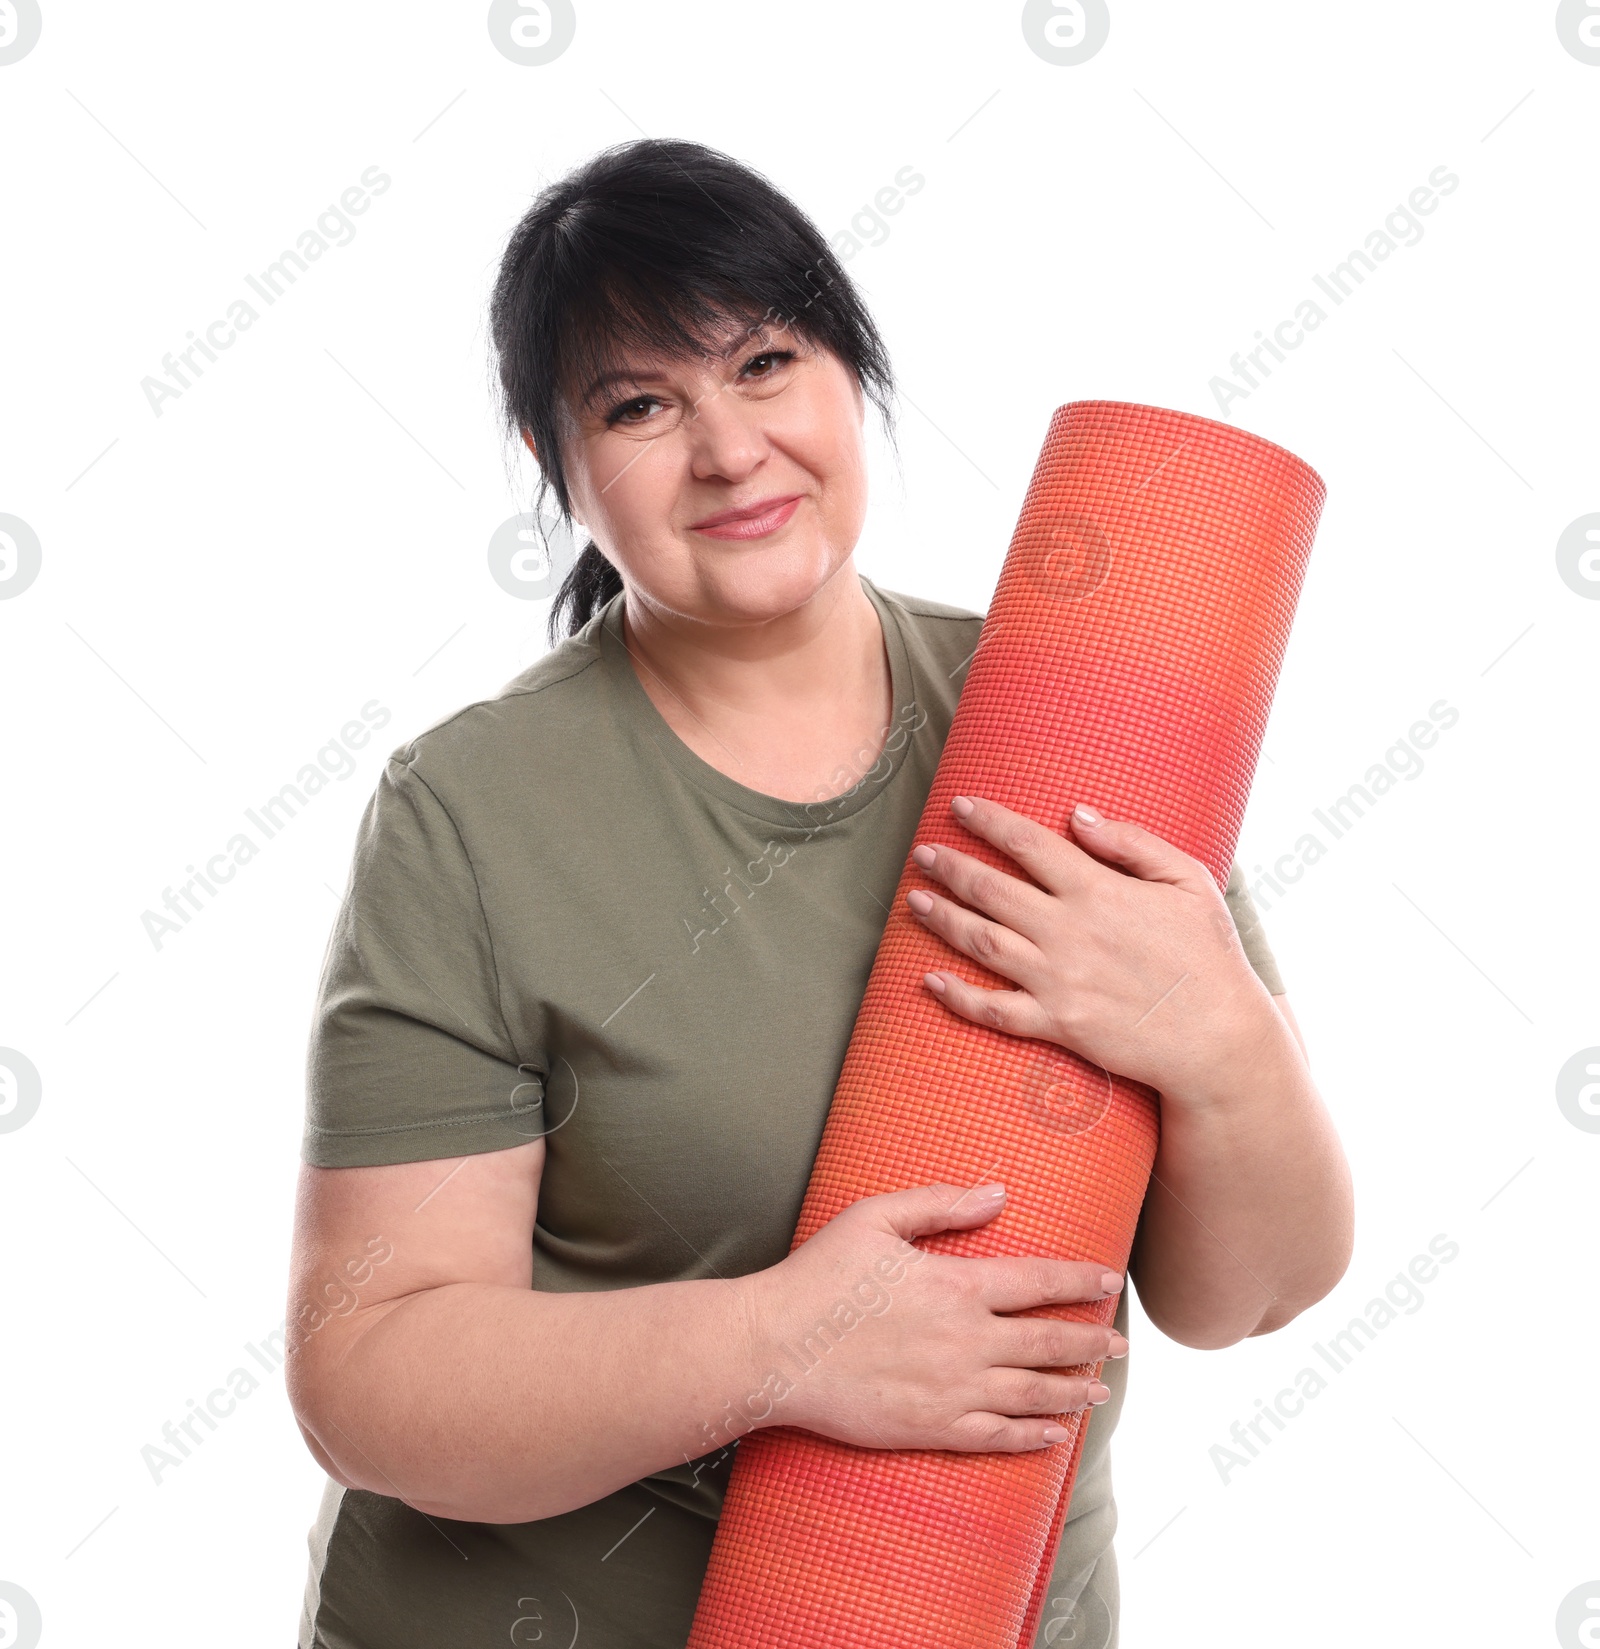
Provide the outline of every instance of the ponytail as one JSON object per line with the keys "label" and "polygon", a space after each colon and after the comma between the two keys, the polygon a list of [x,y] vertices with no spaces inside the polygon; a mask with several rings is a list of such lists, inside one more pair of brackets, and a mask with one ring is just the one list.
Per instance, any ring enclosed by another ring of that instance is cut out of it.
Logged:
{"label": "ponytail", "polygon": [[591,540],[585,546],[574,565],[569,569],[552,603],[548,621],[548,635],[551,646],[555,645],[564,633],[569,636],[575,634],[615,595],[623,589],[622,577]]}

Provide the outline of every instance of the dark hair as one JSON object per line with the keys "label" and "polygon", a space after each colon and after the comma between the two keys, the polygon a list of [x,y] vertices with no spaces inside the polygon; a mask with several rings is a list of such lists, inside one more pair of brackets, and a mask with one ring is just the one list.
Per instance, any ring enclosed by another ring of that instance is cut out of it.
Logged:
{"label": "dark hair", "polygon": [[[541,471],[535,513],[553,489],[563,524],[571,528],[571,502],[559,443],[570,418],[572,390],[621,365],[623,351],[642,348],[674,356],[706,355],[719,326],[777,322],[842,359],[881,414],[890,442],[894,442],[893,379],[886,348],[853,283],[812,220],[763,176],[725,154],[692,141],[648,138],[609,147],[541,191],[507,240],[491,300],[490,319],[505,431],[520,447],[523,430],[534,439]],[[548,615],[550,643],[555,644],[565,614],[572,635],[622,586],[619,573],[590,541],[564,578]]]}

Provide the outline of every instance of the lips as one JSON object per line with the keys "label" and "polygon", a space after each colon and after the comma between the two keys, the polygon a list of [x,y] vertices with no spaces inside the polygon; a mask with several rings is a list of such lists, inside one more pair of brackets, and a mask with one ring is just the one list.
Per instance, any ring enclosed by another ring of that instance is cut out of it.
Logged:
{"label": "lips", "polygon": [[783,495],[762,500],[745,508],[719,512],[694,524],[691,529],[715,537],[733,539],[756,538],[775,531],[791,518],[802,495]]}

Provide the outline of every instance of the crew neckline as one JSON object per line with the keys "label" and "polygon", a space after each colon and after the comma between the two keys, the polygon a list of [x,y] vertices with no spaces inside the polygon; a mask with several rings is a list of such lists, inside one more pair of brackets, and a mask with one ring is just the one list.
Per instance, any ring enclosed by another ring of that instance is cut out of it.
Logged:
{"label": "crew neckline", "polygon": [[[864,770],[863,780],[839,795],[808,802],[775,797],[742,784],[701,758],[666,721],[639,679],[621,632],[626,591],[617,591],[599,612],[599,650],[603,666],[661,753],[680,774],[702,790],[743,811],[773,824],[814,830],[853,816],[871,804],[897,777],[912,743],[908,737],[895,741],[892,727],[884,732],[886,743],[876,761]],[[884,597],[870,579],[858,572],[861,585],[876,610],[889,660],[896,725],[904,725],[915,710],[915,686],[909,654],[899,624]],[[865,779],[886,760],[889,770],[873,780]]]}

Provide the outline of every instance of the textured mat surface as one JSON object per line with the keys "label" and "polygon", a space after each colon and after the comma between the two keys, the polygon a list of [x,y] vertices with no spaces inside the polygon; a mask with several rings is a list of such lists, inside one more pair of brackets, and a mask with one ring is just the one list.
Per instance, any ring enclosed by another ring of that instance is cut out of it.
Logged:
{"label": "textured mat surface", "polygon": [[[953,795],[981,795],[1063,831],[1077,799],[1138,822],[1202,861],[1225,884],[1325,489],[1296,456],[1248,432],[1186,413],[1111,401],[1068,403],[1053,414],[916,837],[952,846],[1020,875],[1012,861],[960,827],[948,809]],[[1090,1414],[1061,1416],[1074,1441],[1025,1455],[861,1449],[783,1425],[748,1434],[739,1446],[688,1646],[696,1649],[1031,1649]],[[1042,1254],[1125,1269],[1158,1138],[1156,1094],[1049,1044],[966,1023],[924,989],[923,972],[937,967],[993,989],[1011,986],[947,946],[905,910],[907,892],[939,887],[907,860],[847,1051],[794,1239],[796,1246],[858,1198],[935,1181],[1007,1183],[1005,1210],[982,1229],[917,1239],[927,1251],[966,1255]],[[1030,1313],[1110,1323],[1116,1300]]]}

